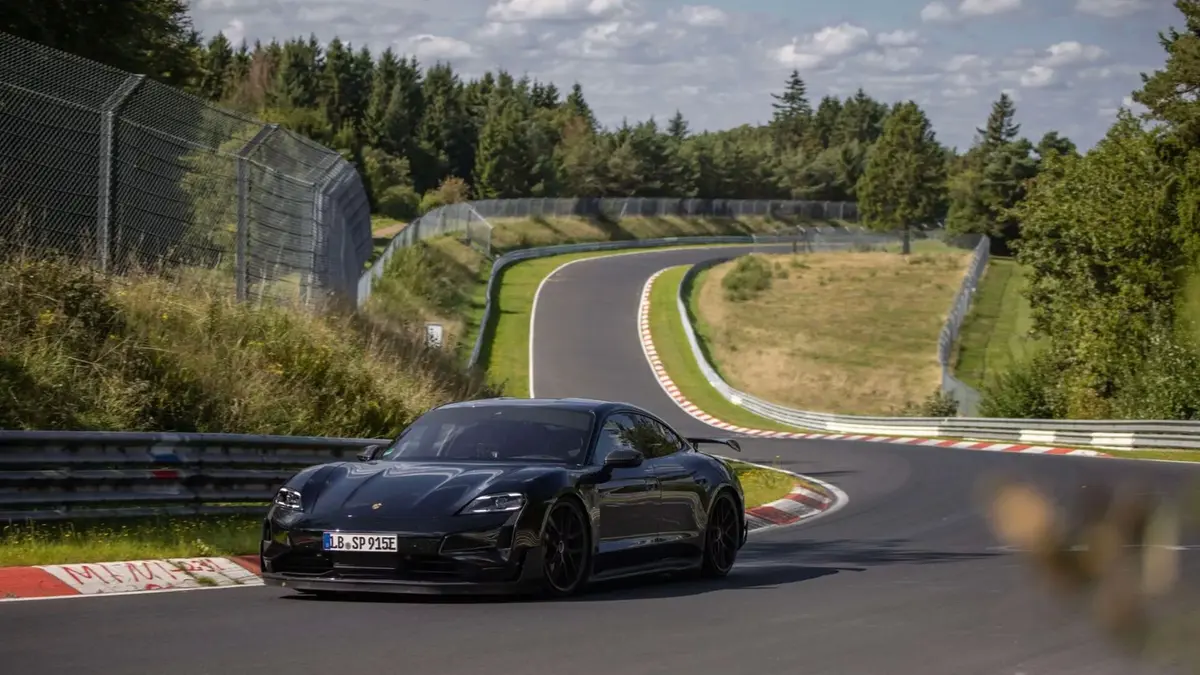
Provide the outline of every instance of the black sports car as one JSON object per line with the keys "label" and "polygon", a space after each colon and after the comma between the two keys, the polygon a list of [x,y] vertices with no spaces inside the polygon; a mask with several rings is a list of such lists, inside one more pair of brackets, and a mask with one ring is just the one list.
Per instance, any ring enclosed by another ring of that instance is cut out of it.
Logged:
{"label": "black sports car", "polygon": [[360,462],[336,462],[310,467],[296,474],[278,492],[263,524],[261,551],[262,576],[267,584],[313,593],[325,591],[437,592],[543,592],[552,596],[572,595],[592,581],[639,574],[693,570],[714,578],[728,574],[747,535],[742,488],[735,473],[723,461],[695,450],[698,443],[720,443],[741,451],[735,439],[685,438],[646,410],[627,404],[581,399],[523,399],[502,398],[453,403],[432,410],[417,419],[388,446],[368,446],[359,456]]}

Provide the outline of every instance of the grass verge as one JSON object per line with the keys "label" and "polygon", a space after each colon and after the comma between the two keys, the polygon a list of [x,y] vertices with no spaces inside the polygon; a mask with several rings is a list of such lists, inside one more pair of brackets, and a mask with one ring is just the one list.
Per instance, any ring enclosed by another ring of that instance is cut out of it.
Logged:
{"label": "grass verge", "polygon": [[[650,292],[650,321],[651,335],[663,365],[671,379],[687,399],[709,414],[723,421],[748,428],[795,432],[800,430],[759,416],[731,403],[709,384],[692,354],[677,305],[679,285],[689,265],[670,268],[655,280]],[[697,284],[693,284],[691,292],[695,293]]]}
{"label": "grass verge", "polygon": [[[367,309],[370,314],[386,320],[400,318],[411,323],[438,323],[443,326],[446,346],[462,360],[466,359],[478,334],[491,260],[463,241],[461,233],[424,240],[413,246],[398,250],[377,282]],[[496,255],[518,249],[554,245],[677,236],[738,235],[774,232],[797,224],[790,221],[761,218],[628,218],[615,222],[594,218],[568,217],[564,218],[492,219],[491,246]],[[521,364],[508,363],[507,355],[489,378],[492,382],[509,381],[514,388],[509,394],[518,396],[526,376],[514,377]],[[517,282],[527,273],[514,271],[532,262],[511,266],[504,274],[505,285]],[[396,227],[380,221],[377,232],[391,233]],[[377,255],[388,242],[385,237],[376,241]],[[494,348],[489,351],[495,354],[508,353]],[[807,222],[811,225],[828,224],[823,222]]]}
{"label": "grass verge", "polygon": [[1032,325],[1029,302],[1023,295],[1025,284],[1025,270],[1011,258],[992,257],[977,289],[972,308],[961,328],[954,358],[954,372],[959,379],[978,390],[1012,365],[1033,355],[1042,343],[1027,335]]}
{"label": "grass verge", "polygon": [[798,482],[793,476],[782,472],[754,466],[733,460],[725,460],[738,476],[744,490],[745,508],[750,509],[781,499],[791,492]]}
{"label": "grass verge", "polygon": [[944,252],[925,252],[906,257],[884,252],[823,252],[795,255],[749,255],[713,268],[700,275],[688,309],[699,319],[697,329],[701,342],[724,379],[739,390],[798,409],[847,414],[895,415],[939,389],[941,371],[936,359],[937,340],[947,312],[960,284],[971,252],[949,248]]}
{"label": "grass verge", "polygon": [[333,308],[316,312],[288,305],[236,303],[231,289],[204,275],[165,277],[134,274],[112,279],[65,261],[0,260],[0,429],[25,429],[213,432],[364,437],[392,437],[428,408],[452,400],[490,395],[491,391],[450,356],[425,347],[422,326],[399,320],[381,321]]}
{"label": "grass verge", "polygon": [[0,567],[124,561],[184,557],[219,557],[254,554],[258,552],[261,516],[243,515],[216,516],[65,523],[50,523],[26,525],[10,525],[0,531]]}

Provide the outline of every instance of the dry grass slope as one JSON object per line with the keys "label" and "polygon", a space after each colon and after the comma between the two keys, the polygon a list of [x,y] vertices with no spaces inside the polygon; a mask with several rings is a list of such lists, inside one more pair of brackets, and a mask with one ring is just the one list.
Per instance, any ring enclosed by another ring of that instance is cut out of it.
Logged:
{"label": "dry grass slope", "polygon": [[490,393],[450,355],[425,348],[422,327],[398,318],[386,321],[332,309],[314,314],[292,307],[235,303],[230,289],[207,275],[164,277],[140,275],[111,279],[69,263],[43,260],[0,261],[0,428],[210,432],[381,437],[395,434],[429,407],[446,401]]}
{"label": "dry grass slope", "polygon": [[936,360],[937,338],[970,258],[967,250],[903,256],[885,252],[754,256],[767,263],[770,278],[768,288],[743,294],[743,300],[732,300],[723,280],[735,269],[736,262],[726,263],[702,274],[695,304],[701,337],[724,378],[733,386],[763,398],[799,409],[850,414],[896,414],[903,406],[923,400],[940,385],[940,370]]}

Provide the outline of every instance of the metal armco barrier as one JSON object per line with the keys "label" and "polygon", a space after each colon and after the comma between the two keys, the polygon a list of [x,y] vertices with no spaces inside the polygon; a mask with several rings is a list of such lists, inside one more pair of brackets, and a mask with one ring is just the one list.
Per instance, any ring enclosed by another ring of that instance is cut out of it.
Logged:
{"label": "metal armco barrier", "polygon": [[939,418],[858,416],[802,411],[775,404],[734,388],[724,381],[704,355],[687,311],[684,291],[700,272],[735,258],[731,256],[706,261],[693,266],[682,276],[677,295],[677,306],[692,354],[708,383],[725,399],[762,417],[802,430],[830,432],[849,435],[891,435],[905,437],[937,437],[973,440],[1009,441],[1016,443],[1121,449],[1143,448],[1184,449],[1200,449],[1200,421],[1052,420],[959,417]]}
{"label": "metal armco barrier", "polygon": [[390,443],[389,439],[357,439],[219,434],[185,434],[110,432],[0,431],[0,522],[167,515],[266,513],[263,505],[292,474],[305,467],[330,461],[355,460],[360,449],[372,443]]}

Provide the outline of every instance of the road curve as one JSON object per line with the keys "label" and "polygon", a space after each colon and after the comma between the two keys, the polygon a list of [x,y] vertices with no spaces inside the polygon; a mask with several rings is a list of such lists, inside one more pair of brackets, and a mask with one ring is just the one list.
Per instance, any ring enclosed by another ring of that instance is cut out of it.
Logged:
{"label": "road curve", "polygon": [[[1178,465],[1046,456],[1025,456],[867,443],[745,440],[747,459],[780,460],[787,468],[832,482],[850,495],[849,506],[809,524],[754,534],[730,578],[719,582],[628,582],[571,601],[550,603],[411,600],[312,600],[270,587],[0,604],[0,661],[10,673],[121,675],[226,675],[255,672],[303,673],[416,671],[449,675],[497,672],[599,674],[750,673],[979,675],[1148,673],[1119,658],[1093,637],[1093,631],[1028,586],[1022,560],[999,552],[973,507],[971,488],[978,477],[997,471],[1031,477],[1062,493],[1119,477],[1140,476],[1162,491],[1174,489],[1191,470]],[[729,252],[693,249],[600,258],[565,267],[545,284],[540,295],[535,330],[534,392],[540,396],[574,395],[619,398],[647,406],[688,432],[709,430],[680,411],[653,379],[637,341],[636,306],[645,279],[661,268]]]}

